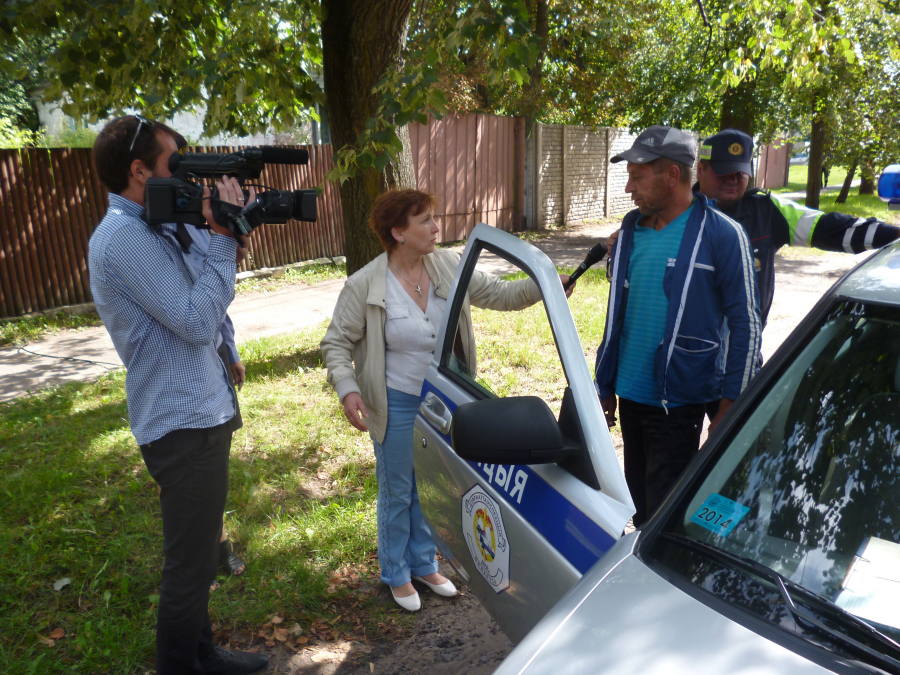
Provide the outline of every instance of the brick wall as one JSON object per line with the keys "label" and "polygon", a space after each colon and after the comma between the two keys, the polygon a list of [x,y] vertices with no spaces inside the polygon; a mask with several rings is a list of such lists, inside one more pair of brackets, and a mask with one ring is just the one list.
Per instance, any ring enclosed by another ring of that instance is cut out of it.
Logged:
{"label": "brick wall", "polygon": [[581,126],[541,125],[538,133],[532,134],[531,142],[540,145],[533,150],[537,159],[533,183],[537,185],[534,220],[541,226],[562,224],[590,219],[601,219],[626,213],[633,205],[623,190],[627,176],[623,166],[609,164],[609,157],[630,146],[634,136],[622,130]]}
{"label": "brick wall", "polygon": [[[634,205],[629,196],[625,191],[625,185],[627,181],[627,162],[619,162],[615,164],[608,164],[608,207],[609,215],[622,215],[633,209]],[[610,151],[609,156],[611,157],[630,148],[636,136],[624,130],[610,128]]]}
{"label": "brick wall", "polygon": [[542,125],[539,153],[540,160],[539,165],[540,196],[539,203],[540,212],[539,216],[541,225],[552,224],[560,224],[563,215],[562,188],[562,125]]}
{"label": "brick wall", "polygon": [[607,147],[606,135],[602,130],[598,132],[590,128],[581,126],[571,126],[565,129],[566,144],[565,167],[567,193],[566,198],[567,209],[566,214],[568,221],[604,218],[604,206]]}
{"label": "brick wall", "polygon": [[[613,218],[623,215],[635,207],[625,190],[627,179],[627,162],[611,164],[609,158],[630,148],[636,136],[625,129],[554,125],[537,125],[527,140],[526,185],[526,219],[530,227],[543,227],[592,219]],[[791,145],[782,144],[774,147],[762,146],[757,161],[756,179],[761,186],[778,187],[785,184]],[[692,134],[699,143],[698,134]]]}

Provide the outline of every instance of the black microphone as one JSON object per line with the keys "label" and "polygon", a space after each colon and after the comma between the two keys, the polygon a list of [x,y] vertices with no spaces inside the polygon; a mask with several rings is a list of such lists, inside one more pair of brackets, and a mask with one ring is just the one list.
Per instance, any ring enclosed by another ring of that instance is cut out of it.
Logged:
{"label": "black microphone", "polygon": [[601,241],[591,248],[580,265],[575,270],[564,285],[564,290],[567,290],[586,270],[601,260],[608,252],[605,242]]}
{"label": "black microphone", "polygon": [[169,160],[169,169],[175,177],[182,178],[190,176],[214,178],[227,175],[234,176],[242,180],[250,178],[258,179],[265,164],[306,164],[309,160],[308,150],[270,146],[247,148],[230,154],[208,153],[174,153]]}
{"label": "black microphone", "polygon": [[307,164],[309,160],[309,154],[307,150],[274,146],[262,146],[258,148],[249,148],[242,153],[250,159],[249,153],[259,151],[259,157],[264,163],[279,164]]}

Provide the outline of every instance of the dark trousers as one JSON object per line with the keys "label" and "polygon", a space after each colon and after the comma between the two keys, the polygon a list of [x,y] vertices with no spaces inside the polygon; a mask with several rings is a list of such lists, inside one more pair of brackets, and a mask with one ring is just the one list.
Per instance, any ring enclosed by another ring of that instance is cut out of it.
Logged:
{"label": "dark trousers", "polygon": [[149,473],[159,485],[162,516],[164,557],[157,622],[157,670],[159,675],[169,675],[202,672],[200,663],[213,649],[211,627],[207,609],[210,580],[214,578],[217,560],[217,548],[228,486],[228,461],[233,430],[232,421],[212,428],[176,430],[149,444],[140,447]]}
{"label": "dark trousers", "polygon": [[705,408],[704,404],[673,407],[666,409],[619,398],[619,415],[624,447],[624,464],[626,480],[636,508],[633,520],[635,527],[640,527],[662,502],[686,466],[698,451]]}

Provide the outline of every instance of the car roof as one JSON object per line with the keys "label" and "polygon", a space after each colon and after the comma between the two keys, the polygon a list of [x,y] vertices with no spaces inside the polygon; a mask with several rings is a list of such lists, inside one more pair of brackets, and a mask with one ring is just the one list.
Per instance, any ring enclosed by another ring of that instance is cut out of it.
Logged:
{"label": "car roof", "polygon": [[855,300],[900,306],[900,239],[884,247],[853,270],[840,281],[834,290],[835,295]]}

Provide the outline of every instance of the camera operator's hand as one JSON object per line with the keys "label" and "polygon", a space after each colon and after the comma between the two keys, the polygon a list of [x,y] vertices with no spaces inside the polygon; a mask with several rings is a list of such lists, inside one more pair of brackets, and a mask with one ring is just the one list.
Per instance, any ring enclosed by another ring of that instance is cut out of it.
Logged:
{"label": "camera operator's hand", "polygon": [[[244,198],[243,188],[237,179],[232,177],[224,177],[216,182],[219,201],[241,207],[257,198],[255,188],[250,189],[248,197]],[[204,186],[204,196],[202,208],[203,214],[212,231],[226,236],[235,237],[229,228],[218,223],[214,218],[212,204],[210,197],[210,190]]]}
{"label": "camera operator's hand", "polygon": [[242,362],[238,361],[230,365],[230,371],[234,387],[238,390],[240,390],[245,380],[246,372],[246,368]]}

